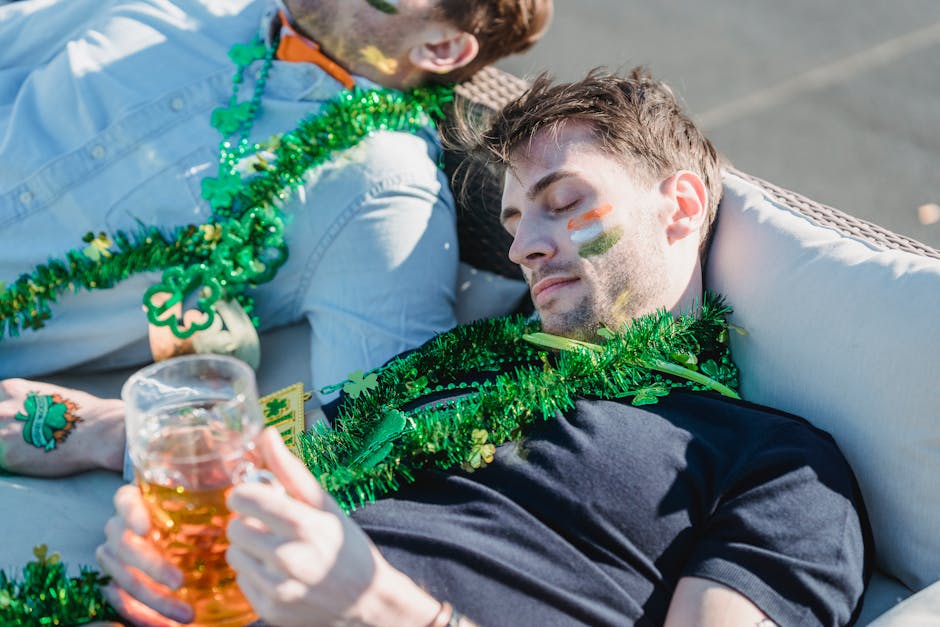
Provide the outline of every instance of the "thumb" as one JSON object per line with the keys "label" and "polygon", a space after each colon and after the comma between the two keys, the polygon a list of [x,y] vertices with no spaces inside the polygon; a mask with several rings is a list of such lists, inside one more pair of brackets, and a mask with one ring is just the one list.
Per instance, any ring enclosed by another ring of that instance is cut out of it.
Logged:
{"label": "thumb", "polygon": [[286,447],[280,434],[275,427],[268,427],[260,435],[258,441],[258,449],[260,453],[265,467],[271,471],[284,488],[288,495],[295,499],[320,509],[334,510],[332,500],[317,482],[304,464]]}

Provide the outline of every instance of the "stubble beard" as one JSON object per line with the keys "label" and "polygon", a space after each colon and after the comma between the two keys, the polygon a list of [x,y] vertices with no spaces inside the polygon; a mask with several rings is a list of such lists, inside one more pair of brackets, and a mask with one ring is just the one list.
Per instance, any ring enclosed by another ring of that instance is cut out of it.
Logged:
{"label": "stubble beard", "polygon": [[[652,312],[663,305],[666,278],[665,263],[661,252],[653,246],[643,246],[642,250],[623,245],[615,247],[608,256],[602,268],[608,271],[597,274],[588,293],[580,302],[575,303],[564,311],[540,313],[543,332],[588,342],[597,342],[601,339],[596,331],[605,327],[616,332],[633,319]],[[577,276],[583,281],[591,281],[580,272],[554,267],[542,271],[542,275],[558,274]]]}

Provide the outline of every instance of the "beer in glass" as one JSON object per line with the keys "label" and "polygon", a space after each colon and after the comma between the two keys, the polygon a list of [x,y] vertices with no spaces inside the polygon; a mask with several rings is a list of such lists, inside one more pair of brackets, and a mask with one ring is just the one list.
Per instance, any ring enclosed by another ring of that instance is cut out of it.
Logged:
{"label": "beer in glass", "polygon": [[150,514],[152,540],[184,574],[184,584],[177,594],[194,608],[196,627],[239,627],[253,622],[257,617],[237,585],[234,572],[224,560],[228,543],[225,532],[230,516],[225,500],[235,480],[253,471],[257,462],[253,441],[264,425],[258,401],[253,372],[245,363],[230,357],[214,355],[190,355],[161,361],[134,374],[124,386],[121,397],[125,400],[128,450],[139,486]]}

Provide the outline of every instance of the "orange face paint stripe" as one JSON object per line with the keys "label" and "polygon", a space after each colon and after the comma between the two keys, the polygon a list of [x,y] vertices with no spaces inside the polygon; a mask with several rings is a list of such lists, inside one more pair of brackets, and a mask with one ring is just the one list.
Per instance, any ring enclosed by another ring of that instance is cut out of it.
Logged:
{"label": "orange face paint stripe", "polygon": [[605,204],[588,211],[578,216],[572,218],[568,221],[567,230],[574,230],[583,228],[600,219],[612,211],[612,205]]}

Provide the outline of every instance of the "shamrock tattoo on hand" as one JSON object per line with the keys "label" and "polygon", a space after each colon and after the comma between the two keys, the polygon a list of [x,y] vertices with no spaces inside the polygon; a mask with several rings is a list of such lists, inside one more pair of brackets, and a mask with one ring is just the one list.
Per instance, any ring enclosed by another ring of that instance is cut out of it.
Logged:
{"label": "shamrock tattoo on hand", "polygon": [[64,398],[57,394],[47,395],[40,395],[35,392],[30,392],[24,402],[24,413],[16,413],[15,419],[25,422],[23,434],[24,440],[32,446],[50,451],[63,442],[81,419],[77,415],[78,407],[75,403]]}

